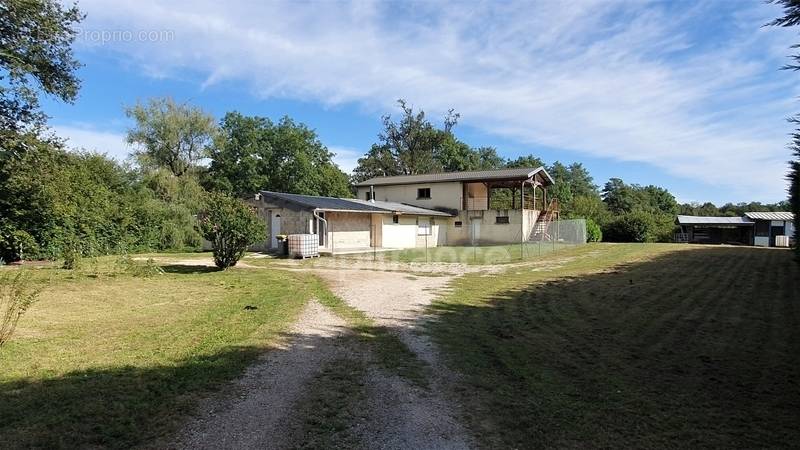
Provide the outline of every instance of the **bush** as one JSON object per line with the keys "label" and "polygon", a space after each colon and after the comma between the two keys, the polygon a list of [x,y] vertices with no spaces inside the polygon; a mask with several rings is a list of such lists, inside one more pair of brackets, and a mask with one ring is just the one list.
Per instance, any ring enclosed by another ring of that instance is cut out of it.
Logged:
{"label": "bush", "polygon": [[35,285],[31,282],[29,273],[25,271],[20,271],[14,276],[7,275],[0,280],[0,347],[10,339],[20,318],[28,309],[37,300],[42,288]]}
{"label": "bush", "polygon": [[29,259],[38,257],[39,249],[35,239],[30,234],[25,231],[16,229],[7,224],[0,224],[0,259],[6,262],[12,262],[29,258]]}
{"label": "bush", "polygon": [[240,200],[221,193],[209,193],[206,200],[206,204],[203,211],[199,216],[197,225],[200,232],[212,245],[215,265],[223,269],[234,266],[243,255],[249,245],[266,238],[266,228],[264,223],[247,204]]}
{"label": "bush", "polygon": [[127,274],[136,277],[148,278],[154,276],[159,275],[164,273],[164,271],[156,262],[152,257],[144,261],[138,261],[132,258],[130,255],[124,254],[117,258],[116,263],[117,268]]}
{"label": "bush", "polygon": [[586,222],[587,242],[600,242],[602,239],[602,232],[600,226],[593,220],[587,217]]}
{"label": "bush", "polygon": [[615,242],[669,242],[672,238],[672,234],[674,230],[673,217],[662,214],[654,214],[643,211],[632,211],[634,212],[625,213],[614,218],[609,222],[603,230],[603,235],[606,241]]}
{"label": "bush", "polygon": [[64,261],[62,268],[64,269],[73,270],[80,269],[82,262],[82,254],[80,250],[76,245],[66,245],[63,251]]}

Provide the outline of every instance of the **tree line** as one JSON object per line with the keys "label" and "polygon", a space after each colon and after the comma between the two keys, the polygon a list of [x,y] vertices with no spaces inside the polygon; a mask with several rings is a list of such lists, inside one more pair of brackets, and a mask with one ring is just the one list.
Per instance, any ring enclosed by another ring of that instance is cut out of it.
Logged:
{"label": "tree line", "polygon": [[[559,201],[563,218],[587,218],[590,239],[621,241],[670,241],[676,214],[738,215],[745,211],[784,209],[785,204],[679,205],[672,194],[662,187],[628,184],[615,177],[600,187],[581,163],[544,162],[533,154],[513,159],[502,158],[494,147],[471,147],[454,134],[460,115],[451,109],[438,125],[402,100],[398,101],[400,116],[384,115],[383,128],[350,177],[333,162],[333,156],[313,129],[286,116],[277,121],[232,111],[217,120],[198,106],[157,97],[125,108],[125,113],[132,123],[126,138],[135,150],[127,162],[120,163],[102,154],[83,151],[68,151],[64,142],[47,128],[47,118],[39,108],[39,95],[49,95],[68,103],[74,100],[81,83],[74,73],[79,66],[72,53],[76,25],[83,17],[76,7],[67,7],[55,1],[27,2],[13,1],[0,10],[0,51],[0,210],[0,259],[11,261],[22,258],[59,258],[68,252],[88,255],[141,250],[179,250],[199,247],[204,233],[197,216],[212,217],[204,211],[209,191],[239,198],[263,190],[338,197],[352,197],[354,183],[376,176],[521,167],[545,167],[555,180],[549,196]],[[509,192],[494,192],[493,204],[509,203]]]}

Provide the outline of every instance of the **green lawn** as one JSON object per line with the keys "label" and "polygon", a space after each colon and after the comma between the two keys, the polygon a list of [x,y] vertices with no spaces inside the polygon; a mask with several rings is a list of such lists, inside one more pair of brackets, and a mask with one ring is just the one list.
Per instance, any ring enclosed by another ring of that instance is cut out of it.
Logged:
{"label": "green lawn", "polygon": [[549,254],[574,248],[576,246],[568,244],[547,242],[537,243],[528,242],[521,244],[516,244],[485,246],[447,246],[426,248],[415,248],[393,251],[337,256],[342,258],[375,259],[394,262],[415,263],[435,262],[446,263],[457,263],[473,265],[499,264],[532,260]]}
{"label": "green lawn", "polygon": [[[318,295],[321,285],[308,275],[269,270],[232,269],[225,272],[194,266],[165,266],[166,273],[149,278],[136,278],[112,271],[112,258],[102,258],[99,264],[85,264],[85,270],[73,272],[51,267],[33,269],[35,282],[47,284],[39,302],[22,318],[14,338],[0,350],[0,447],[70,447],[128,447],[150,442],[173,432],[200,399],[235,377],[291,325],[309,298]],[[1,275],[18,269],[2,268]]]}
{"label": "green lawn", "polygon": [[451,293],[432,308],[440,319],[429,328],[447,363],[463,375],[463,384],[453,387],[453,394],[464,405],[464,420],[488,448],[568,447],[621,448],[707,447],[728,448],[789,447],[799,443],[798,408],[800,397],[800,271],[787,250],[676,245],[589,245],[551,257],[551,269],[531,271],[520,265],[498,275],[468,275],[457,280]]}

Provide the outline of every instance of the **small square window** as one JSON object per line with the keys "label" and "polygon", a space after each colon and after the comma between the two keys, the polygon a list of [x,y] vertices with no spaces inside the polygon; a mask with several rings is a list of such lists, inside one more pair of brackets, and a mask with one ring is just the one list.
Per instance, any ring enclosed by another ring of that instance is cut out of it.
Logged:
{"label": "small square window", "polygon": [[430,188],[419,188],[418,191],[417,199],[430,199],[431,197],[431,192]]}
{"label": "small square window", "polygon": [[497,216],[496,219],[496,224],[509,224],[509,217],[507,216]]}
{"label": "small square window", "polygon": [[463,222],[461,221],[455,221],[454,223],[454,227],[457,228],[461,228],[463,224]]}
{"label": "small square window", "polygon": [[368,191],[365,194],[365,199],[368,201],[372,200],[371,193],[372,192]]}
{"label": "small square window", "polygon": [[393,216],[392,220],[394,224],[398,224],[399,222],[399,215],[393,215]]}

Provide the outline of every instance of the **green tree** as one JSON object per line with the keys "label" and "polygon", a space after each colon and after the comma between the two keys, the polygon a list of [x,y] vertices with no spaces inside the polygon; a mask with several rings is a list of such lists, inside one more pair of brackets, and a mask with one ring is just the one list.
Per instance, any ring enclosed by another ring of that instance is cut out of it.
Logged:
{"label": "green tree", "polygon": [[[797,128],[792,135],[792,141],[789,147],[792,149],[794,159],[789,161],[789,173],[787,177],[790,183],[789,192],[789,201],[791,210],[794,214],[795,235],[797,258],[800,263],[800,128]],[[800,25],[800,3],[796,0],[770,0],[783,7],[784,15],[773,21],[768,25],[784,27],[791,27]],[[785,69],[800,70],[800,52],[790,56],[793,62],[784,67]],[[796,116],[790,120],[795,124],[800,123],[800,116]],[[793,48],[798,48],[798,45],[794,45]]]}
{"label": "green tree", "polygon": [[216,130],[213,117],[197,107],[177,103],[171,98],[154,98],[143,104],[139,103],[126,109],[126,115],[135,121],[135,126],[128,130],[127,139],[128,143],[139,146],[134,154],[142,167],[153,169],[164,167],[171,171],[174,176],[182,176],[196,168],[198,161],[206,155],[207,148]]}
{"label": "green tree", "polygon": [[506,163],[506,167],[511,168],[523,168],[525,167],[536,168],[545,166],[544,162],[539,158],[532,155],[525,156],[521,156],[514,160],[510,160]]}
{"label": "green tree", "polygon": [[266,118],[245,116],[237,112],[230,112],[221,120],[218,134],[209,150],[211,163],[202,183],[209,189],[221,191],[238,196],[250,195],[260,190],[269,190],[301,194],[341,197],[351,197],[348,176],[333,163],[333,155],[320,141],[315,131],[285,116],[276,124]]}
{"label": "green tree", "polygon": [[219,268],[224,269],[235,265],[244,254],[248,246],[266,238],[266,229],[265,224],[248,205],[240,200],[221,193],[209,193],[206,204],[198,219],[198,228],[203,236],[212,243],[214,262]]}
{"label": "green tree", "polygon": [[81,84],[74,73],[80,65],[73,55],[71,46],[76,36],[74,26],[84,18],[76,5],[65,6],[60,2],[52,0],[5,0],[0,5],[0,138],[6,145],[20,134],[27,132],[38,132],[44,125],[46,117],[39,107],[39,91],[67,102],[73,102]]}
{"label": "green tree", "polygon": [[424,111],[415,112],[404,100],[400,99],[398,104],[402,111],[402,117],[396,122],[389,114],[383,117],[383,130],[379,135],[379,142],[373,145],[368,153],[358,161],[358,165],[354,171],[354,181],[362,181],[376,176],[420,174],[442,171],[443,167],[440,157],[446,158],[449,164],[458,164],[451,159],[457,158],[460,149],[451,147],[446,150],[442,147],[455,145],[452,140],[452,127],[456,125],[459,115],[451,109],[445,116],[442,129],[435,127],[427,118]]}

